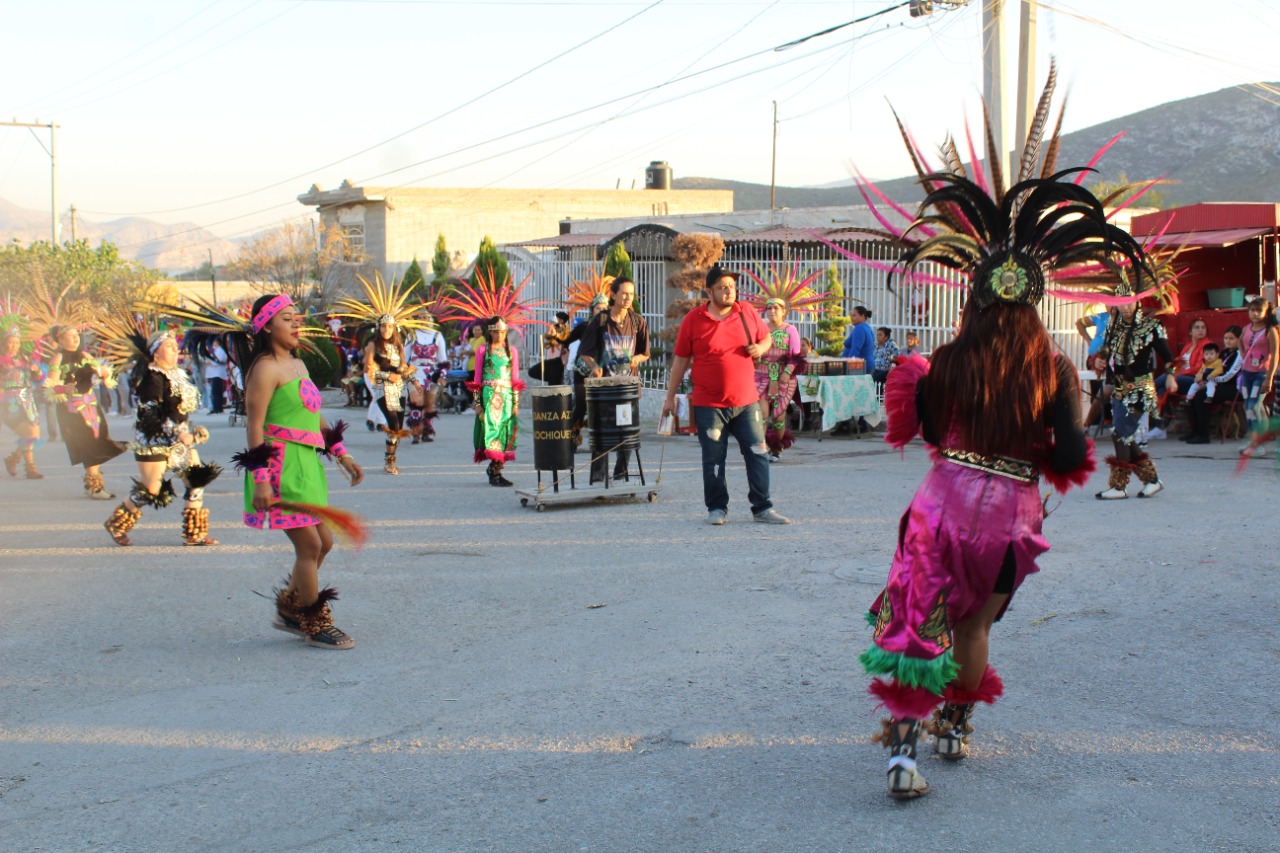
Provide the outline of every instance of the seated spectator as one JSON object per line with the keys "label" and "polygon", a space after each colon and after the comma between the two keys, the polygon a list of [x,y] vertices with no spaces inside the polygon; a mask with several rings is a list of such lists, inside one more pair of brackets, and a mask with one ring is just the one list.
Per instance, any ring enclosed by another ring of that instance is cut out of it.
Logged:
{"label": "seated spectator", "polygon": [[1113,387],[1105,382],[1105,378],[1108,374],[1108,367],[1109,351],[1103,346],[1090,359],[1089,366],[1099,378],[1090,383],[1090,407],[1084,421],[1085,428],[1100,424],[1105,424],[1110,412],[1110,403]]}
{"label": "seated spectator", "polygon": [[1187,394],[1203,364],[1204,359],[1203,350],[1209,342],[1207,335],[1207,324],[1202,320],[1197,319],[1190,326],[1190,341],[1184,345],[1177,357],[1176,380],[1179,394]]}
{"label": "seated spectator", "polygon": [[906,346],[905,355],[917,355],[922,356],[920,340],[919,336],[915,331],[910,331],[905,334],[904,341]]}
{"label": "seated spectator", "polygon": [[[1190,423],[1190,433],[1184,440],[1190,444],[1209,444],[1210,408],[1212,404],[1233,404],[1239,395],[1237,385],[1238,375],[1244,363],[1239,351],[1240,338],[1242,330],[1240,326],[1230,326],[1224,334],[1219,366],[1201,373],[1198,378],[1203,380],[1204,393],[1188,394],[1190,401],[1189,417]],[[1205,345],[1206,359],[1211,346],[1217,346],[1210,343]]]}

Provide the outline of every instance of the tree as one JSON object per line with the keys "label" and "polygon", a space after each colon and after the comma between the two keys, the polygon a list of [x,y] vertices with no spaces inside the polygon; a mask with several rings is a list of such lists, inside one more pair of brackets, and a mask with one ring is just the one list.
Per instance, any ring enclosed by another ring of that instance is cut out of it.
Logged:
{"label": "tree", "polygon": [[349,245],[337,226],[318,226],[313,222],[288,221],[276,228],[258,234],[243,244],[237,256],[227,267],[230,274],[247,281],[260,293],[288,293],[300,306],[322,308],[328,304],[340,289],[354,281],[355,275],[364,273],[368,266],[361,251]]}
{"label": "tree", "polygon": [[826,274],[826,298],[823,305],[823,313],[817,324],[815,347],[821,356],[839,356],[843,349],[843,343],[849,319],[843,312],[844,293],[836,264],[832,263]]}
{"label": "tree", "polygon": [[658,337],[669,345],[674,343],[683,317],[691,310],[704,302],[705,277],[709,269],[717,263],[724,251],[724,242],[718,234],[691,233],[678,235],[672,242],[670,252],[672,258],[685,266],[667,279],[667,286],[681,293],[668,307],[666,313],[669,322]]}
{"label": "tree", "polygon": [[433,276],[432,283],[438,285],[442,284],[448,280],[449,276],[451,260],[446,244],[444,233],[438,233],[431,265]]}
{"label": "tree", "polygon": [[427,297],[428,288],[421,268],[415,256],[403,275],[402,286],[411,289],[414,294],[417,298],[425,300]]}
{"label": "tree", "polygon": [[511,275],[507,262],[498,251],[494,242],[491,237],[486,235],[482,240],[469,283],[474,287],[478,286],[477,271],[482,272],[487,278],[492,271],[492,281],[497,288],[510,283]]}
{"label": "tree", "polygon": [[16,241],[0,247],[0,292],[8,292],[21,300],[30,295],[35,280],[39,278],[52,293],[65,293],[66,300],[86,300],[100,306],[114,299],[132,301],[147,298],[149,288],[162,277],[159,271],[150,269],[140,262],[121,259],[117,246],[107,241],[102,241],[97,248],[91,248],[86,239],[55,246],[46,241],[35,241],[27,247]]}
{"label": "tree", "polygon": [[633,279],[631,260],[623,242],[619,240],[612,245],[604,263],[603,275],[621,278]]}

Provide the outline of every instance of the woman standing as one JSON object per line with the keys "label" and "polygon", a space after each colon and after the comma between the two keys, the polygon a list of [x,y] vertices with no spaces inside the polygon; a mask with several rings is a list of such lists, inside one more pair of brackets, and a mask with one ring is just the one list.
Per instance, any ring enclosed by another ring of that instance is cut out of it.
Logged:
{"label": "woman standing", "polygon": [[175,496],[172,481],[163,476],[172,469],[185,484],[182,524],[183,544],[190,546],[211,546],[219,544],[208,533],[208,510],[203,507],[203,491],[221,472],[220,467],[201,463],[194,445],[208,439],[208,431],[202,426],[192,427],[189,417],[199,407],[200,393],[185,371],[178,366],[178,344],[172,332],[157,332],[147,340],[135,386],[138,403],[134,439],[131,443],[139,473],[128,496],[103,524],[116,543],[123,546],[131,545],[129,533],[141,517],[143,505],[161,509],[169,505]]}
{"label": "woman standing", "polygon": [[33,459],[33,450],[40,442],[39,414],[35,404],[33,385],[44,377],[31,346],[24,343],[24,321],[15,310],[0,319],[3,330],[3,349],[0,353],[0,413],[4,424],[18,436],[15,450],[4,458],[5,468],[10,477],[16,477],[18,461],[24,462],[26,479],[42,479]]}
{"label": "woman standing", "polygon": [[508,325],[502,317],[494,316],[487,325],[488,342],[478,347],[474,377],[467,387],[475,397],[476,423],[473,431],[474,461],[478,463],[488,460],[487,474],[490,485],[504,487],[514,485],[501,474],[506,462],[515,460],[518,429],[519,396],[526,384],[519,380],[519,354],[507,341]]}
{"label": "woman standing", "polygon": [[93,500],[112,500],[116,496],[106,490],[100,466],[124,452],[125,446],[111,439],[95,390],[99,386],[114,387],[115,381],[110,367],[82,350],[80,332],[74,325],[63,325],[50,330],[58,345],[49,362],[48,377],[45,382],[46,395],[56,406],[57,419],[71,464],[84,466],[84,491]]}
{"label": "woman standing", "polygon": [[434,326],[434,322],[429,312],[424,308],[420,313],[424,321],[433,327],[415,331],[407,350],[407,361],[412,372],[409,381],[411,385],[407,423],[412,436],[412,444],[434,441],[435,430],[432,421],[438,417],[437,404],[437,391],[448,369],[449,361],[444,337]]}
{"label": "woman standing", "polygon": [[309,377],[305,364],[296,356],[303,320],[286,294],[259,297],[251,312],[252,349],[248,360],[245,395],[247,450],[236,456],[238,466],[246,469],[244,492],[244,522],[257,529],[284,529],[296,553],[292,570],[283,587],[276,589],[274,628],[301,637],[310,646],[339,650],[354,648],[354,639],[333,624],[329,602],[339,599],[337,589],[319,587],[318,570],[335,542],[317,515],[275,506],[278,502],[324,507],[328,505],[327,481],[319,453],[332,456],[354,487],[363,480],[363,471],[341,443],[342,423],[331,428],[320,414],[321,394]]}
{"label": "woman standing", "polygon": [[[1280,332],[1276,331],[1280,323],[1276,316],[1274,308],[1268,300],[1258,297],[1250,303],[1248,311],[1250,323],[1243,331],[1241,342],[1242,363],[1239,386],[1244,405],[1249,433],[1255,432],[1260,419],[1265,416],[1265,400],[1273,385],[1277,366],[1280,362]],[[1252,453],[1252,445],[1247,445],[1239,451],[1243,454]]]}
{"label": "woman standing", "polygon": [[763,310],[770,337],[770,348],[756,363],[755,383],[760,399],[761,415],[766,428],[765,438],[770,462],[777,462],[783,450],[793,445],[794,438],[787,424],[788,407],[795,395],[799,375],[804,373],[807,361],[803,351],[804,343],[795,327],[786,321],[792,310],[815,312],[826,300],[826,292],[815,290],[814,283],[823,275],[819,270],[803,275],[798,264],[789,268],[771,267],[766,276],[747,271],[743,273],[756,284],[755,293],[745,297],[745,301]]}
{"label": "woman standing", "polygon": [[381,390],[382,394],[376,401],[386,421],[385,434],[384,472],[393,475],[399,474],[396,462],[398,443],[408,432],[403,429],[404,412],[402,403],[406,373],[409,369],[407,355],[394,317],[388,314],[379,317],[376,335],[365,345],[363,356],[366,376],[371,384]]}
{"label": "woman standing", "polygon": [[782,452],[794,444],[794,438],[787,424],[788,407],[796,390],[798,373],[802,373],[806,362],[800,354],[801,344],[799,333],[795,326],[787,322],[787,305],[780,297],[771,297],[766,301],[764,313],[770,336],[770,348],[756,363],[755,381],[760,398],[761,413],[766,427],[765,440],[769,450],[769,462],[777,462]]}

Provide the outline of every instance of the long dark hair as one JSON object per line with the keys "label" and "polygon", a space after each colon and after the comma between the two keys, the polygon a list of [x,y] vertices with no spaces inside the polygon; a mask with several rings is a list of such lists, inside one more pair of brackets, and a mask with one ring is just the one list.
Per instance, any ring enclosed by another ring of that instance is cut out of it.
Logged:
{"label": "long dark hair", "polygon": [[1045,448],[1049,408],[1059,389],[1052,342],[1034,306],[1012,303],[998,303],[981,310],[972,299],[966,306],[956,338],[934,351],[927,380],[927,411],[944,445],[950,440],[959,442],[960,448],[984,454],[1033,459]]}

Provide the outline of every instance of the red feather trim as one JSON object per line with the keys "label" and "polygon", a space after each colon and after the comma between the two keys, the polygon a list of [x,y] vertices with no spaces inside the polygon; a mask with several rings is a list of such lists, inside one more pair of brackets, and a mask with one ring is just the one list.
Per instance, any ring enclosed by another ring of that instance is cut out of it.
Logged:
{"label": "red feather trim", "polygon": [[1115,455],[1110,455],[1104,458],[1106,463],[1112,469],[1118,469],[1134,471],[1136,466],[1133,462],[1126,462],[1120,461]]}
{"label": "red feather trim", "polygon": [[513,379],[511,383],[513,390],[517,392],[522,392],[526,390],[527,384],[523,380]]}
{"label": "red feather trim", "polygon": [[890,371],[885,383],[884,406],[887,422],[885,441],[898,448],[903,447],[916,437],[920,429],[920,418],[916,406],[916,392],[919,384],[928,373],[929,362],[922,357],[914,354],[899,357],[895,368]]}
{"label": "red feather trim", "polygon": [[927,719],[935,708],[944,700],[924,687],[912,687],[904,685],[896,680],[888,681],[875,677],[868,689],[868,693],[880,700],[878,707],[882,705],[896,718]]}
{"label": "red feather trim", "polygon": [[1047,465],[1041,467],[1041,474],[1044,480],[1060,493],[1064,494],[1073,486],[1083,487],[1088,481],[1090,476],[1097,468],[1095,453],[1095,444],[1092,439],[1086,438],[1086,451],[1085,458],[1080,466],[1070,471],[1060,472],[1053,470],[1051,466]]}
{"label": "red feather trim", "polygon": [[1004,693],[1003,682],[993,667],[987,665],[979,684],[974,690],[965,690],[957,687],[953,684],[946,687],[943,692],[943,699],[954,704],[969,704],[979,702],[994,704]]}
{"label": "red feather trim", "polygon": [[788,449],[793,446],[795,440],[793,434],[789,428],[784,428],[784,429],[779,442],[782,449]]}
{"label": "red feather trim", "polygon": [[310,515],[317,518],[341,539],[348,541],[358,549],[367,541],[367,529],[362,519],[353,513],[331,507],[292,502],[281,501],[273,504],[273,508],[285,513]]}
{"label": "red feather trim", "polygon": [[465,386],[470,393],[478,395],[482,391],[483,385],[482,383],[471,381],[465,382]]}

